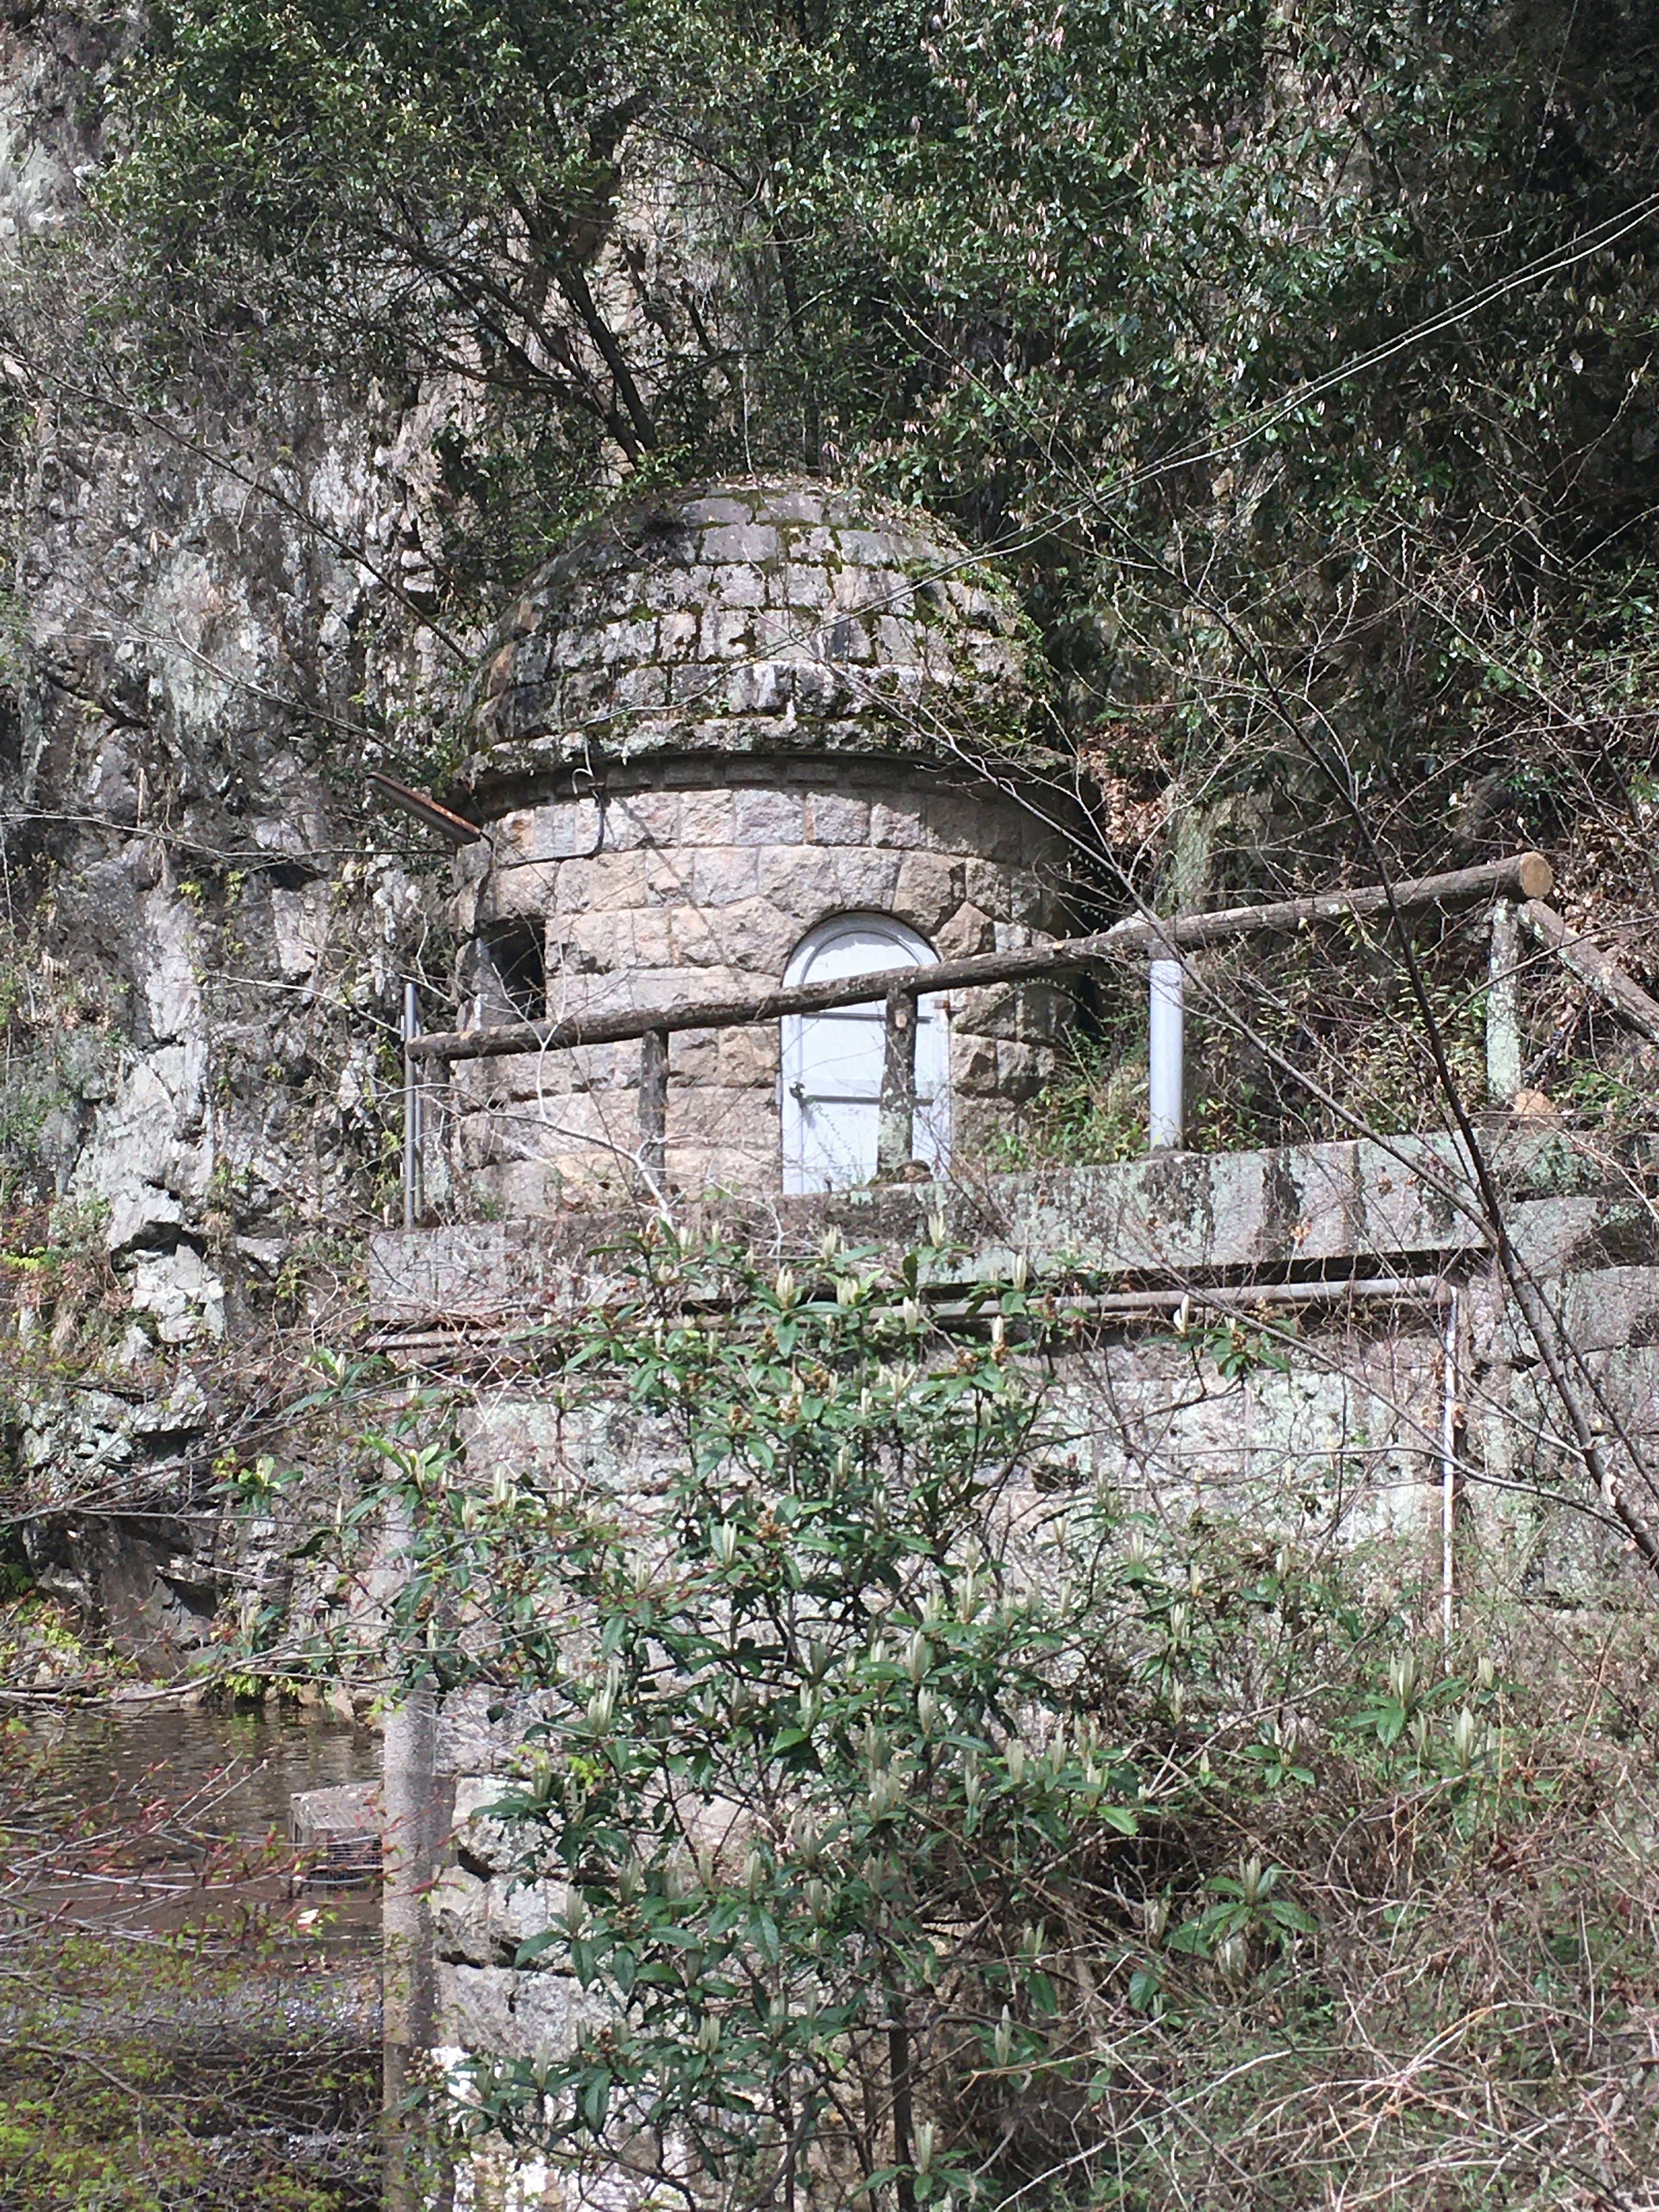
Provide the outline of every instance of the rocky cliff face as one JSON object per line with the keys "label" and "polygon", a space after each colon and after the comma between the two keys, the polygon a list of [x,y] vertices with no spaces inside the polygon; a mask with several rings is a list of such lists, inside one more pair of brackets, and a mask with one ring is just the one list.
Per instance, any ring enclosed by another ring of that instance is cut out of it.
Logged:
{"label": "rocky cliff face", "polygon": [[[451,710],[468,647],[423,624],[431,410],[302,380],[256,391],[224,372],[165,388],[98,309],[118,269],[119,244],[82,219],[82,184],[99,162],[100,106],[122,29],[24,8],[0,32],[0,421],[9,556],[0,624],[0,799],[3,804],[4,1186],[12,1437],[24,1472],[60,1501],[92,1492],[108,1506],[186,1504],[217,1449],[242,1431],[260,1334],[276,1316],[325,1336],[345,1327],[350,1284],[334,1237],[379,1216],[395,1177],[395,1021],[404,976],[444,977],[443,875],[418,833],[368,813],[360,773],[394,726],[415,750]],[[63,1587],[84,1589],[88,1571],[59,1528],[51,1565]],[[155,1424],[148,1408],[188,1400],[190,1419]]]}

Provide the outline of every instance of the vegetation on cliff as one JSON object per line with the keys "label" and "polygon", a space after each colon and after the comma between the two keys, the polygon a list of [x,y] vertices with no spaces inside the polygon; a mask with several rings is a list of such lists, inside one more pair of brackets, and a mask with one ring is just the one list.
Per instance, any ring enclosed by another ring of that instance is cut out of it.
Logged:
{"label": "vegetation on cliff", "polygon": [[1041,5],[520,4],[520,0],[397,0],[395,6],[172,0],[116,96],[103,203],[119,224],[134,286],[174,331],[181,366],[236,345],[258,363],[299,359],[445,390],[442,603],[489,601],[621,471],[673,475],[779,462],[867,475],[951,514],[1018,569],[1066,683],[1076,741],[1121,804],[1122,858],[1136,855],[1136,806],[1171,788],[1217,821],[1222,878],[1346,850],[1346,793],[1361,797],[1390,849],[1560,841],[1588,810],[1639,828],[1650,800],[1656,214],[1659,46],[1639,5],[1453,5],[1414,15],[1366,0],[1326,8]]}

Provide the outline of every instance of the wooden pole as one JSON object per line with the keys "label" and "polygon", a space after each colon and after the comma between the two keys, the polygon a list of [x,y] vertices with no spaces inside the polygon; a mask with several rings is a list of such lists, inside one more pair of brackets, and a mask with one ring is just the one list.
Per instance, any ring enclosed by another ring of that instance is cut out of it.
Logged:
{"label": "wooden pole", "polygon": [[884,1061],[878,1124],[877,1179],[891,1179],[908,1164],[913,1154],[918,1003],[915,989],[893,986],[886,993],[884,1042]]}
{"label": "wooden pole", "polygon": [[[1025,950],[940,962],[925,971],[929,994],[1053,977],[1068,969],[1203,947],[1255,933],[1284,933],[1312,923],[1387,912],[1389,892],[1381,886],[1163,921],[1130,919],[1106,932]],[[427,1035],[409,1048],[417,1058],[484,1058],[638,1039],[654,1028],[668,1032],[738,1026],[874,1002],[915,970],[907,967],[725,1001],[692,1001],[668,1009],[632,1011],[572,1021],[541,1021]],[[1468,902],[1508,892],[1535,899],[1553,883],[1548,863],[1538,854],[1527,854],[1392,886],[1393,902],[1401,912]]]}
{"label": "wooden pole", "polygon": [[1588,938],[1573,930],[1561,915],[1536,897],[1529,898],[1520,908],[1520,921],[1528,932],[1559,957],[1568,969],[1650,1039],[1659,1042],[1659,1003],[1639,988],[1618,963]]}
{"label": "wooden pole", "polygon": [[638,1107],[639,1158],[641,1173],[659,1193],[665,1170],[665,1129],[668,1088],[669,1040],[667,1030],[657,1027],[647,1030],[641,1039]]}

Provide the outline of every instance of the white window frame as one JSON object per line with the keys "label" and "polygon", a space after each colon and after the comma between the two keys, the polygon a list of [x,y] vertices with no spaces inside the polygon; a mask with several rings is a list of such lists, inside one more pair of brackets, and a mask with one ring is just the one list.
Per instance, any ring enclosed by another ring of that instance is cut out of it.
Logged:
{"label": "white window frame", "polygon": [[[788,1194],[851,1187],[871,1179],[875,1171],[880,1075],[884,1048],[884,1000],[879,997],[823,1015],[786,1017],[781,1024],[781,1106],[783,1189]],[[859,911],[831,916],[807,933],[791,955],[783,978],[785,988],[862,971],[836,960],[852,938],[865,939],[870,969],[933,967],[939,957],[919,933],[888,913]],[[947,1000],[935,995],[919,997],[913,1156],[939,1173],[948,1167],[951,1146],[949,1009]],[[843,1024],[849,1030],[848,1059],[863,1064],[842,1090],[823,1087],[823,1047]]]}

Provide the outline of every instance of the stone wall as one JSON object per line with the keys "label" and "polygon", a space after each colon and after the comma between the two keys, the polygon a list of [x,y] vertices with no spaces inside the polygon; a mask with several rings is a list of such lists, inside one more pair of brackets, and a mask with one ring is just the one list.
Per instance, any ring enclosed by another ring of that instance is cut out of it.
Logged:
{"label": "stone wall", "polygon": [[[1629,1553],[1620,1530],[1596,1516],[1530,1340],[1502,1291],[1471,1210],[1468,1160],[1451,1139],[1395,1139],[1212,1156],[1186,1154],[942,1187],[896,1187],[680,1212],[685,1232],[716,1228],[758,1252],[805,1267],[826,1230],[894,1255],[943,1231],[954,1247],[930,1263],[924,1288],[941,1314],[960,1313],[971,1286],[1020,1273],[1073,1322],[1049,1360],[1044,1442],[1024,1485],[1006,1498],[1011,1544],[1097,1490],[1184,1540],[1197,1520],[1259,1543],[1356,1552],[1390,1600],[1438,1632],[1444,1420],[1452,1410],[1459,1500],[1454,1542],[1460,1606],[1504,1583],[1569,1609],[1620,1604]],[[488,1377],[498,1336],[533,1315],[554,1324],[614,1292],[611,1249],[631,1216],[572,1209],[557,1217],[375,1237],[369,1283],[382,1348],[417,1365],[457,1360],[482,1378],[461,1425],[469,1480],[484,1490],[497,1473],[614,1503],[625,1522],[650,1513],[674,1439],[623,1407],[560,1408],[527,1383]],[[1650,1466],[1659,1460],[1659,1222],[1653,1200],[1654,1140],[1510,1124],[1486,1132],[1487,1155],[1521,1258],[1560,1314],[1607,1421]],[[557,1882],[525,1881],[508,1836],[488,1817],[534,1707],[469,1692],[444,1715],[441,1758],[456,1779],[457,1854],[433,1901],[444,2038],[498,2056],[549,2056],[569,2050],[585,2002],[573,1982],[516,1961],[517,1947],[562,1905]]]}
{"label": "stone wall", "polygon": [[[905,921],[945,957],[1023,947],[1064,927],[1062,840],[1045,820],[993,788],[885,760],[713,760],[677,763],[608,785],[604,797],[548,802],[507,812],[462,859],[465,926],[485,932],[517,921],[544,931],[548,1013],[561,1018],[749,994],[781,981],[789,957],[812,926],[836,914],[873,910]],[[637,1139],[638,1045],[456,1065],[449,1102],[456,1155],[465,1183],[510,1214],[537,1212],[566,1195],[625,1186]],[[685,1191],[775,1189],[780,1178],[779,1028],[682,1032],[671,1038],[666,1164],[670,1183]],[[1025,986],[951,994],[951,1080],[956,1156],[970,1160],[1048,1076],[1067,999],[1046,987]]]}

